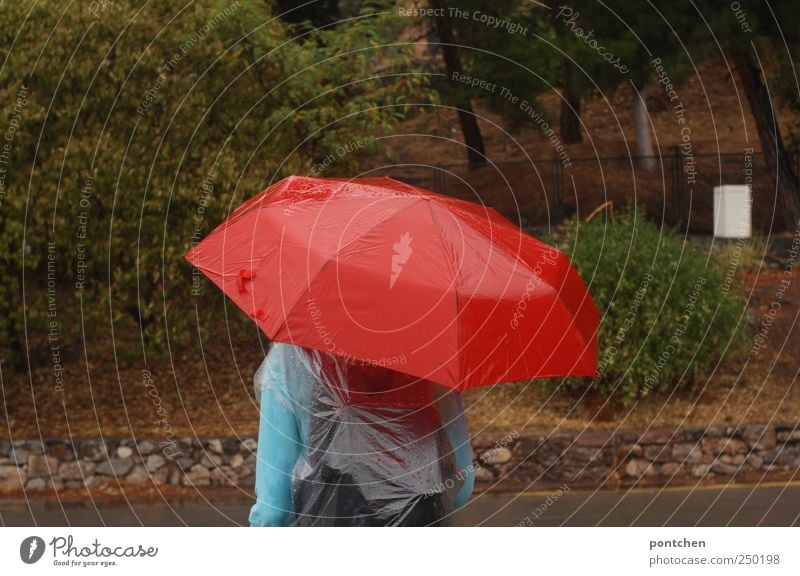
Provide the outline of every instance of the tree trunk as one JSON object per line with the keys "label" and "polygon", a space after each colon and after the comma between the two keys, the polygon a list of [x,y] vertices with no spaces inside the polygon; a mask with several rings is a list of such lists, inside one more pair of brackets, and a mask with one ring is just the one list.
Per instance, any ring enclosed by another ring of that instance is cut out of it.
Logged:
{"label": "tree trunk", "polygon": [[[457,108],[459,121],[464,140],[467,147],[467,156],[470,166],[478,166],[486,163],[485,150],[482,135],[471,105],[469,98],[457,98],[450,104]],[[450,21],[447,15],[447,9],[441,0],[431,0],[431,7],[437,10],[436,27],[448,75],[451,79],[456,74],[461,75],[463,70]]]}
{"label": "tree trunk", "polygon": [[783,215],[788,229],[794,231],[800,224],[800,179],[793,169],[782,139],[767,88],[762,80],[760,68],[754,60],[750,51],[731,51],[731,57],[735,65],[753,116],[755,120],[760,141],[766,164],[770,171],[777,179],[777,188],[783,210]]}
{"label": "tree trunk", "polygon": [[562,78],[563,84],[560,117],[560,132],[562,140],[565,144],[572,144],[582,142],[582,136],[580,126],[581,99],[575,92],[573,86],[573,78],[574,64],[566,55],[562,60]]}
{"label": "tree trunk", "polygon": [[636,87],[632,85],[633,93],[633,111],[634,117],[637,148],[637,154],[640,158],[639,163],[640,170],[651,171],[655,170],[657,164],[655,158],[650,134],[648,113],[644,96]]}

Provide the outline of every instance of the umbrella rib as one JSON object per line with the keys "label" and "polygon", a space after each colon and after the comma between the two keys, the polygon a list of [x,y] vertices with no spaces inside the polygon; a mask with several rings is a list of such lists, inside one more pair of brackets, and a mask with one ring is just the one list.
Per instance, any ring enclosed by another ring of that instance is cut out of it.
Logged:
{"label": "umbrella rib", "polygon": [[[461,278],[460,267],[457,262],[452,271],[451,269],[451,277],[454,282],[454,293],[456,313],[455,321],[456,323],[456,343],[457,373],[460,388],[461,380],[464,371],[461,363],[459,354],[462,344],[462,330],[461,307],[459,295],[459,285],[456,279]],[[444,232],[444,228],[435,214],[430,201],[428,207],[431,219],[436,228],[436,233],[439,238],[442,245],[451,248],[449,239]],[[454,249],[449,251],[455,253]]]}
{"label": "umbrella rib", "polygon": [[336,251],[333,255],[334,256],[338,255],[341,251],[358,241],[391,218],[394,218],[410,209],[418,203],[427,201],[427,199],[421,197],[416,199],[401,209],[395,212],[388,217],[378,222],[361,233],[360,234],[343,245],[338,247]]}
{"label": "umbrella rib", "polygon": [[287,325],[287,320],[297,307],[305,295],[309,293],[312,285],[330,262],[334,261],[335,257],[343,250],[351,245],[361,239],[389,219],[398,216],[413,207],[419,202],[428,201],[424,198],[417,198],[415,201],[394,213],[388,218],[381,220],[364,231],[343,245],[338,247],[336,251],[327,258],[325,262],[316,272],[313,277],[308,280],[306,288],[299,296],[287,313],[284,315],[282,325],[277,329],[279,330]]}
{"label": "umbrella rib", "polygon": [[[511,258],[525,269],[531,271],[530,265],[519,257],[519,253],[511,250],[499,243],[492,242],[492,246],[497,248],[499,252],[501,252],[508,257]],[[495,210],[488,207],[496,213],[509,224],[511,224],[513,231],[518,234],[519,238],[522,240],[529,236],[523,232],[520,228],[509,221]],[[460,220],[474,231],[482,235],[486,235],[484,231],[473,225],[469,219]],[[493,239],[494,233],[492,227],[500,224],[493,221],[487,217],[487,222],[493,233],[488,237]],[[522,241],[520,241],[518,246],[522,247]]]}
{"label": "umbrella rib", "polygon": [[308,280],[307,288],[303,291],[300,294],[287,313],[283,314],[283,320],[281,325],[276,329],[276,333],[280,332],[281,330],[285,328],[287,333],[292,333],[288,327],[288,319],[292,314],[302,300],[305,295],[309,294],[311,285],[334,258],[330,257],[319,268],[312,278]]}

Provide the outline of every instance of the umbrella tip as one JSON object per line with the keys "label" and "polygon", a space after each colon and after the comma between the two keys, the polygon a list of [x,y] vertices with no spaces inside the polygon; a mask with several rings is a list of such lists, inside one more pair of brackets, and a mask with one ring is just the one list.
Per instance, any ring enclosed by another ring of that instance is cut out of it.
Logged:
{"label": "umbrella tip", "polygon": [[201,249],[199,244],[193,244],[191,248],[183,255],[183,259],[187,261],[194,266],[196,267],[200,260],[201,259],[197,256]]}

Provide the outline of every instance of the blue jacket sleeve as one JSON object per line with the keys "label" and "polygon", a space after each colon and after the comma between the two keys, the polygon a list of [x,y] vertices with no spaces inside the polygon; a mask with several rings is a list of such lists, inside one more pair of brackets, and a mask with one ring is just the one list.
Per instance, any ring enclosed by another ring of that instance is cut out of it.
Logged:
{"label": "blue jacket sleeve", "polygon": [[261,414],[258,437],[255,490],[256,494],[256,502],[251,509],[249,517],[250,526],[286,526],[292,517],[291,482],[292,470],[300,455],[301,445],[295,415],[286,408],[272,388],[262,388],[261,393]]}
{"label": "blue jacket sleeve", "polygon": [[448,437],[455,452],[455,456],[459,474],[463,476],[464,480],[462,487],[456,496],[454,504],[455,508],[459,508],[469,500],[474,487],[474,469],[472,457],[472,451],[469,433],[460,393],[452,392],[452,399],[443,403],[446,407],[444,417],[447,427]]}

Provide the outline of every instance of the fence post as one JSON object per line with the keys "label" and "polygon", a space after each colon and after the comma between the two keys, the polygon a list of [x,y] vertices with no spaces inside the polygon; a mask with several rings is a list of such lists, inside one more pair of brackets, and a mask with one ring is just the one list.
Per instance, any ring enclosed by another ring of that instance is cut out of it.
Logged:
{"label": "fence post", "polygon": [[437,164],[433,166],[434,176],[433,180],[434,184],[434,191],[441,194],[445,194],[444,185],[444,181],[441,164]]}
{"label": "fence post", "polygon": [[555,203],[559,208],[563,206],[562,197],[562,167],[560,161],[556,160],[553,160],[553,168],[552,172]]}

